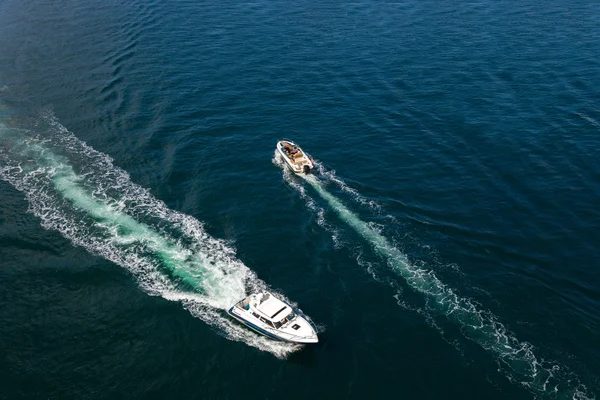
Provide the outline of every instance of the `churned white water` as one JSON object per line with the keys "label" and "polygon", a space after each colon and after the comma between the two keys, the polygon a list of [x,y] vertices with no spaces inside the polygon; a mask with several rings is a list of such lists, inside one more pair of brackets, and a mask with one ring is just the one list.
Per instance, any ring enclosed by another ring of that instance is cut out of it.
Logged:
{"label": "churned white water", "polygon": [[284,357],[301,347],[295,345],[276,342],[253,333],[227,316],[226,310],[252,291],[264,289],[268,286],[251,270],[235,257],[234,250],[224,242],[208,235],[199,221],[192,217],[170,209],[147,190],[133,183],[127,173],[114,165],[110,157],[93,149],[73,135],[47,112],[43,118],[48,125],[48,131],[42,133],[0,126],[0,177],[24,193],[29,203],[29,211],[39,217],[44,228],[56,231],[76,244],[129,270],[136,278],[141,288],[149,294],[179,302],[194,315],[217,329],[226,338],[242,342],[280,357]]}

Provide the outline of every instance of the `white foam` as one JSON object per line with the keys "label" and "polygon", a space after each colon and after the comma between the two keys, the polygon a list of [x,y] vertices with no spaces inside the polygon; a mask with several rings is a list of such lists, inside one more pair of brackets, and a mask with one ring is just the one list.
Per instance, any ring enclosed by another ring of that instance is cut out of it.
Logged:
{"label": "white foam", "polygon": [[57,121],[50,112],[44,112],[40,125],[47,125],[49,129],[42,134],[0,126],[0,178],[7,181],[24,193],[29,202],[29,211],[40,218],[44,228],[58,231],[72,242],[129,270],[147,293],[180,303],[194,315],[214,327],[225,337],[283,357],[297,350],[300,346],[277,342],[253,333],[228,317],[225,312],[232,305],[250,292],[268,287],[254,273],[235,257],[235,251],[224,242],[208,235],[200,222],[192,217],[170,209],[147,190],[131,182],[128,174],[114,165],[110,157],[93,149],[78,139]]}
{"label": "white foam", "polygon": [[[566,396],[571,398],[582,399],[588,398],[587,390],[572,373],[562,371],[559,375],[560,368],[554,363],[539,360],[535,355],[531,344],[519,341],[491,312],[479,309],[472,300],[460,296],[453,290],[440,281],[432,271],[416,266],[372,225],[363,221],[337,198],[327,191],[320,181],[314,175],[302,176],[331,207],[341,219],[372,245],[374,251],[385,259],[392,270],[405,279],[410,287],[425,296],[426,304],[428,308],[456,323],[461,327],[461,331],[465,337],[475,342],[495,356],[499,363],[500,368],[509,379],[522,385],[537,395],[548,395],[560,391],[560,397]],[[400,305],[406,308],[406,305],[398,300]],[[375,279],[380,279],[370,270]],[[401,293],[397,293],[397,299]]]}
{"label": "white foam", "polygon": [[367,198],[363,196],[355,189],[349,186],[349,185],[336,175],[336,171],[327,169],[320,163],[315,163],[320,174],[325,180],[332,182],[337,185],[340,189],[349,194],[352,199],[358,203],[374,211],[381,212],[382,210],[382,206],[373,200]]}
{"label": "white foam", "polygon": [[577,115],[584,119],[588,122],[593,125],[597,128],[600,128],[600,122],[599,122],[585,113],[581,112],[578,112]]}
{"label": "white foam", "polygon": [[281,155],[275,150],[272,160],[273,164],[274,164],[282,169],[283,178],[286,183],[300,194],[301,198],[305,201],[307,208],[314,212],[317,216],[317,224],[330,233],[335,248],[338,249],[342,247],[344,243],[338,230],[328,223],[325,217],[325,209],[318,206],[314,199],[307,193],[305,188],[295,176],[295,175],[287,166]]}

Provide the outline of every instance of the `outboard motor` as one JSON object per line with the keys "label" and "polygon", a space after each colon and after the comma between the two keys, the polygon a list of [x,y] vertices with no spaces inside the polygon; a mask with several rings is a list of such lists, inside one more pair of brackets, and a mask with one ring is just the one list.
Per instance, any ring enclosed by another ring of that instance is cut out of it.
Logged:
{"label": "outboard motor", "polygon": [[311,169],[308,165],[304,165],[303,168],[303,170],[304,174],[308,175],[310,173]]}

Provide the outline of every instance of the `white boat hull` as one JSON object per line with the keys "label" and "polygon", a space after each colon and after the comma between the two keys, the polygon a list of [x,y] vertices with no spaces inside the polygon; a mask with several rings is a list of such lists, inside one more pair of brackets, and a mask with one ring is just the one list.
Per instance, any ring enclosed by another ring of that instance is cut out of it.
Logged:
{"label": "white boat hull", "polygon": [[291,141],[287,140],[282,140],[278,142],[276,147],[279,154],[290,169],[295,173],[299,175],[310,173],[310,172],[314,167],[313,159],[301,149],[298,145]]}
{"label": "white boat hull", "polygon": [[[290,305],[280,300],[267,292],[252,295],[242,300],[233,306],[228,310],[228,314],[254,331],[275,340],[301,344],[318,343],[318,338],[316,328],[305,315]],[[270,299],[266,301],[263,299]]]}

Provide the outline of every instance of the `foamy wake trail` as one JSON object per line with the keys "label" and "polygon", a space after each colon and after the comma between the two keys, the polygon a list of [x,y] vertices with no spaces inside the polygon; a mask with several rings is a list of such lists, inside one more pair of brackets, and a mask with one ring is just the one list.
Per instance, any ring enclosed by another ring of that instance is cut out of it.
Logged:
{"label": "foamy wake trail", "polygon": [[372,210],[372,211],[381,212],[382,210],[382,206],[373,200],[367,198],[363,196],[355,189],[351,187],[345,182],[337,176],[335,170],[326,169],[321,163],[314,163],[321,177],[326,180],[332,182],[338,186],[341,190],[349,194],[352,199],[358,203]]}
{"label": "foamy wake trail", "polygon": [[341,219],[372,245],[375,252],[385,259],[389,266],[406,281],[411,288],[425,296],[427,307],[443,315],[460,326],[464,336],[475,342],[495,356],[501,369],[510,380],[522,385],[536,395],[555,398],[584,399],[590,398],[586,388],[573,373],[568,372],[565,368],[537,358],[532,345],[526,342],[521,342],[498,321],[496,316],[485,310],[480,310],[472,300],[461,297],[439,280],[433,272],[414,265],[405,255],[369,224],[363,221],[336,197],[327,191],[320,181],[314,175],[302,176],[330,206]]}
{"label": "foamy wake trail", "polygon": [[267,287],[252,271],[236,258],[233,250],[224,242],[208,235],[200,222],[188,215],[169,209],[165,203],[153,197],[149,191],[131,182],[128,174],[114,165],[110,157],[93,149],[78,139],[46,112],[39,124],[46,127],[42,133],[7,127],[0,124],[0,177],[24,193],[29,203],[29,211],[40,218],[43,228],[57,231],[72,242],[129,270],[136,278],[141,288],[149,294],[179,302],[192,314],[212,326],[223,336],[231,340],[239,341],[282,358],[297,350],[300,346],[276,342],[253,333],[229,318],[225,311],[232,305],[250,292]]}
{"label": "foamy wake trail", "polygon": [[325,210],[321,207],[319,207],[312,197],[307,193],[305,189],[294,176],[295,175],[287,166],[279,153],[275,150],[272,160],[273,164],[274,164],[282,169],[283,178],[287,184],[297,191],[305,202],[307,207],[317,215],[317,224],[330,233],[335,248],[338,249],[344,245],[340,235],[340,232],[329,223],[327,221],[325,217]]}

